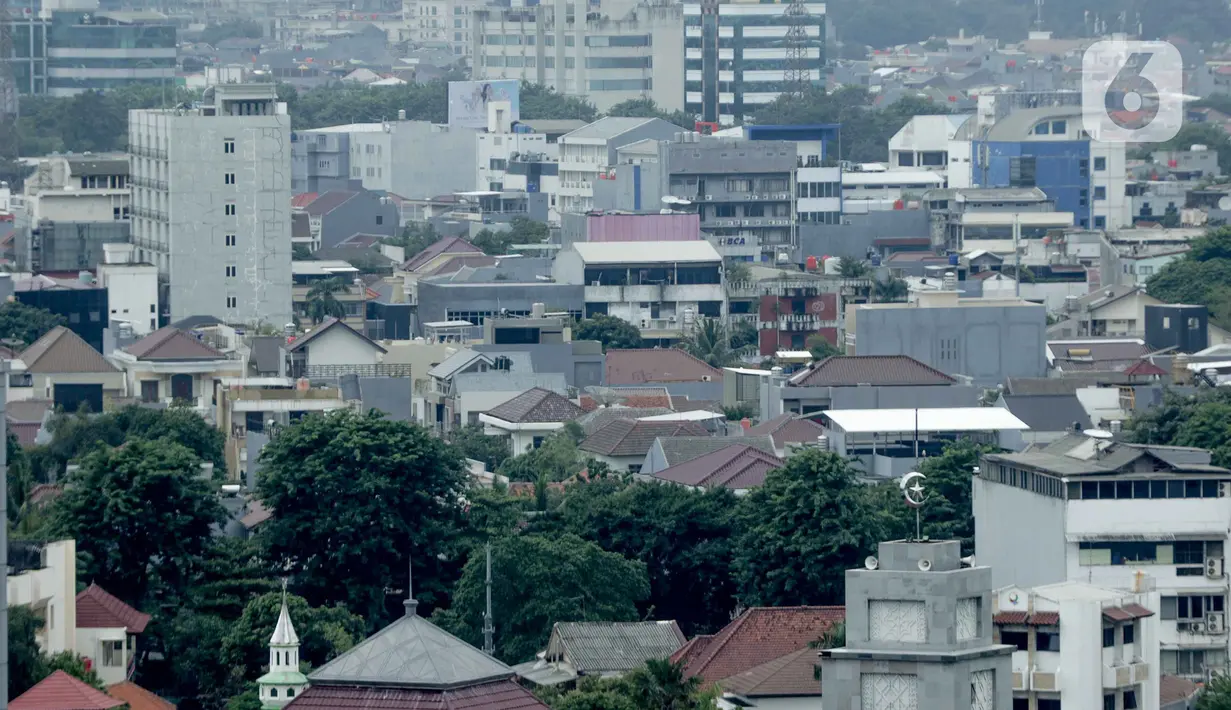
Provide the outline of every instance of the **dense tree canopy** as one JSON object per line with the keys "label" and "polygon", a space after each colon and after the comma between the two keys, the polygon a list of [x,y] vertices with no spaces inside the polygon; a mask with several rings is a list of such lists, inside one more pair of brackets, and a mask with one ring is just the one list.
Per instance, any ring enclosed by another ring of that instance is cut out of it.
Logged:
{"label": "dense tree canopy", "polygon": [[695,116],[681,111],[666,112],[649,97],[635,99],[630,99],[612,106],[607,112],[607,116],[643,118],[659,118],[691,131],[695,129],[697,120]]}
{"label": "dense tree canopy", "polygon": [[[521,535],[495,541],[492,546],[492,587],[500,592],[493,595],[493,615],[500,625],[495,639],[497,656],[510,664],[532,659],[546,644],[553,623],[563,621],[632,621],[638,619],[637,604],[648,596],[649,588],[645,565],[568,534],[552,537]],[[486,576],[485,554],[472,554],[453,593],[453,606],[434,617],[443,627],[475,645],[482,646],[482,620],[486,602]]]}
{"label": "dense tree canopy", "polygon": [[1181,257],[1169,262],[1155,273],[1147,283],[1147,290],[1149,294],[1165,302],[1208,306],[1212,318],[1224,327],[1231,327],[1231,227],[1221,227],[1211,230],[1205,235],[1190,242],[1191,250]]}
{"label": "dense tree canopy", "polygon": [[678,347],[694,357],[705,362],[713,367],[721,368],[738,364],[742,356],[752,351],[751,345],[735,347],[727,327],[715,318],[701,318],[679,343]]}
{"label": "dense tree canopy", "polygon": [[[300,642],[300,662],[316,668],[346,651],[365,638],[366,626],[364,620],[339,606],[325,607],[312,607],[302,598],[295,595],[287,595],[286,601],[291,618]],[[222,641],[220,652],[223,665],[242,670],[241,677],[253,679],[269,667],[269,643],[280,613],[282,598],[280,593],[274,592],[252,599]]]}
{"label": "dense tree canopy", "polygon": [[1208,388],[1190,396],[1179,395],[1171,391],[1165,391],[1162,403],[1133,417],[1126,427],[1126,431],[1136,443],[1188,446],[1210,449],[1213,453],[1212,464],[1220,466],[1231,466],[1231,395],[1225,388]]}
{"label": "dense tree canopy", "polygon": [[19,349],[30,344],[55,327],[66,324],[66,320],[62,317],[44,309],[28,306],[16,301],[0,304],[0,341],[11,343]]}
{"label": "dense tree canopy", "polygon": [[314,605],[342,604],[378,627],[398,613],[400,601],[383,590],[405,586],[408,562],[413,560],[416,595],[430,607],[447,599],[449,565],[446,559],[461,526],[461,502],[465,478],[462,459],[453,448],[418,426],[388,420],[374,412],[362,415],[347,411],[307,417],[279,432],[261,453],[262,468],[257,487],[258,496],[275,514],[259,528],[258,538],[270,563],[291,573],[292,587]]}
{"label": "dense tree canopy", "polygon": [[603,314],[598,314],[577,323],[573,329],[573,340],[596,340],[601,342],[605,351],[613,349],[632,349],[642,347],[642,340],[640,332],[634,325],[620,318]]}
{"label": "dense tree canopy", "polygon": [[449,442],[457,449],[459,453],[467,458],[483,462],[489,471],[494,471],[499,468],[502,463],[512,455],[509,438],[505,436],[488,435],[484,433],[484,426],[480,424],[473,424],[455,429],[449,434]]}
{"label": "dense tree canopy", "polygon": [[139,608],[153,608],[179,600],[199,570],[213,527],[224,519],[222,509],[209,484],[200,477],[200,459],[189,449],[175,442],[134,439],[117,448],[97,451],[84,458],[79,469],[69,475],[63,492],[54,505],[50,527],[53,535],[75,539],[82,558],[81,579],[97,582],[115,596]]}

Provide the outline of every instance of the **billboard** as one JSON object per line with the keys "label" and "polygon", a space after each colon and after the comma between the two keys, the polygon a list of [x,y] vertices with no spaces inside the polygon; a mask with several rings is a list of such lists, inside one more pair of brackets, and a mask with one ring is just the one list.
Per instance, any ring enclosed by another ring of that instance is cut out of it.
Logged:
{"label": "billboard", "polygon": [[491,101],[507,101],[511,104],[510,121],[519,121],[519,82],[515,80],[497,80],[495,81],[459,81],[449,82],[448,91],[448,125],[456,127],[483,128],[487,127],[487,107]]}

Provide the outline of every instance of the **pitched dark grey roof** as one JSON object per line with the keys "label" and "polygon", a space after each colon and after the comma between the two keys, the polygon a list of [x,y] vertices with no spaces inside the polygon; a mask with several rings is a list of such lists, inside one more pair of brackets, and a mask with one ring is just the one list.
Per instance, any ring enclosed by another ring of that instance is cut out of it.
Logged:
{"label": "pitched dark grey roof", "polygon": [[606,407],[589,412],[576,420],[586,434],[591,434],[613,421],[624,419],[635,420],[639,418],[673,413],[671,409],[664,407]]}
{"label": "pitched dark grey roof", "polygon": [[167,326],[156,331],[127,347],[125,351],[139,360],[219,360],[226,358],[224,354],[195,337],[173,326]]}
{"label": "pitched dark grey roof", "polygon": [[[665,469],[654,474],[655,479],[687,486],[708,488],[725,487],[734,490],[743,490],[762,486],[769,472],[782,466],[783,460],[772,454],[742,444],[732,443],[719,450]],[[722,440],[729,442],[738,440],[728,438]]]}
{"label": "pitched dark grey roof", "polygon": [[287,349],[293,352],[307,345],[326,331],[335,328],[341,328],[364,341],[373,348],[383,353],[388,352],[385,348],[337,318],[329,318],[316,327],[306,335],[296,339]]}
{"label": "pitched dark grey roof", "polygon": [[655,443],[662,451],[667,465],[672,466],[692,460],[730,446],[738,444],[749,446],[770,454],[775,454],[774,443],[770,435],[731,437],[697,436],[660,437]]}
{"label": "pitched dark grey roof", "polygon": [[694,436],[704,436],[707,432],[701,425],[690,421],[641,421],[621,419],[609,423],[586,438],[578,445],[581,450],[608,456],[645,456],[653,442],[660,437],[667,437],[679,435]]}
{"label": "pitched dark grey roof", "polygon": [[550,657],[561,653],[579,673],[586,674],[629,671],[641,666],[648,660],[667,658],[687,641],[675,621],[648,621],[644,622],[559,622],[554,625],[548,651]]}
{"label": "pitched dark grey roof", "polygon": [[311,686],[373,686],[395,688],[445,689],[467,687],[511,677],[515,672],[509,667],[415,614],[404,616],[309,675]]}
{"label": "pitched dark grey roof", "polygon": [[250,361],[258,373],[274,373],[280,371],[280,361],[281,357],[280,349],[285,337],[279,336],[258,336],[252,338],[250,345]]}
{"label": "pitched dark grey roof", "polygon": [[1010,412],[1024,422],[1034,432],[1059,432],[1071,428],[1076,422],[1079,431],[1091,428],[1091,420],[1075,394],[1047,395],[1002,395]]}
{"label": "pitched dark grey roof", "polygon": [[488,411],[488,415],[512,423],[550,423],[571,421],[585,413],[580,407],[561,395],[547,389],[535,387]]}
{"label": "pitched dark grey roof", "polygon": [[954,378],[909,356],[897,355],[893,356],[833,356],[814,364],[809,368],[790,377],[790,384],[794,386],[809,387],[857,386],[862,384],[886,386],[917,385],[949,385],[955,382]]}

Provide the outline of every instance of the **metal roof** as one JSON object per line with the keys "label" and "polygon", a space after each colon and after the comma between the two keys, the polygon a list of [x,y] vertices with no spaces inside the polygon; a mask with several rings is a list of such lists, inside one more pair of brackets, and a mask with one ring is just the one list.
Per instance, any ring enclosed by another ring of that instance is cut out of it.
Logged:
{"label": "metal roof", "polygon": [[631,671],[652,659],[667,658],[687,641],[675,621],[648,621],[644,622],[561,622],[554,624],[546,655],[551,658],[562,654],[580,673],[587,674]]}
{"label": "metal roof", "polygon": [[994,407],[957,407],[949,408],[827,410],[824,414],[837,428],[846,433],[912,432],[934,432],[1029,430],[1028,426],[1007,410]]}
{"label": "metal roof", "polygon": [[654,264],[720,262],[722,257],[708,240],[697,240],[685,241],[631,242],[581,242],[573,244],[573,248],[587,264],[609,264],[654,263]]}
{"label": "metal roof", "polygon": [[651,118],[616,117],[605,117],[561,136],[560,141],[564,142],[569,140],[582,139],[590,140],[595,139],[609,140],[652,121],[661,121],[661,119]]}

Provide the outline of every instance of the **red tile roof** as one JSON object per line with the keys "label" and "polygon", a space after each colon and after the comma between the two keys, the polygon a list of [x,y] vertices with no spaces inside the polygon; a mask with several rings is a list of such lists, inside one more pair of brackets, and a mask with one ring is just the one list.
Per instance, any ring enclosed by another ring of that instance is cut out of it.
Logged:
{"label": "red tile roof", "polygon": [[1132,603],[1119,607],[1107,607],[1102,610],[1104,618],[1113,621],[1126,621],[1153,616],[1154,612],[1136,603]]}
{"label": "red tile roof", "polygon": [[686,675],[700,677],[708,683],[717,682],[804,648],[821,637],[832,625],[845,620],[845,608],[840,606],[805,606],[801,607],[755,607],[747,610],[715,635],[706,644],[687,644],[674,654],[671,661],[684,661]]}
{"label": "red tile roof", "polygon": [[807,369],[793,375],[789,381],[789,385],[804,387],[832,387],[865,385],[880,386],[910,386],[951,385],[956,381],[944,373],[913,358],[903,355],[873,356],[833,356],[814,364]]}
{"label": "red tile roof", "polygon": [[818,650],[806,647],[797,651],[767,662],[720,682],[722,690],[747,698],[778,697],[822,696],[821,685],[814,672],[819,665]]}
{"label": "red tile roof", "polygon": [[9,703],[9,710],[107,710],[123,706],[125,702],[109,696],[77,679],[62,670],[58,670]]}
{"label": "red tile roof", "polygon": [[319,196],[319,193],[311,192],[294,195],[292,198],[292,208],[303,208],[307,206]]}
{"label": "red tile roof", "polygon": [[358,708],[365,710],[546,710],[547,706],[526,689],[509,679],[496,682],[444,691],[397,688],[312,685],[287,706],[288,710],[354,710]]}
{"label": "red tile roof", "polygon": [[763,485],[768,472],[784,465],[782,459],[750,446],[742,444],[733,444],[719,450],[669,467],[654,474],[654,478],[683,485],[709,488],[714,487],[724,487],[734,490],[745,490]]}
{"label": "red tile roof", "polygon": [[124,681],[110,686],[106,689],[107,694],[128,704],[128,710],[176,710],[176,706],[144,688],[129,681]]}
{"label": "red tile roof", "polygon": [[1160,680],[1160,706],[1165,707],[1194,697],[1201,689],[1200,685],[1190,680],[1176,676],[1168,675],[1161,675]]}
{"label": "red tile roof", "polygon": [[1141,360],[1125,369],[1124,374],[1130,376],[1164,376],[1168,374],[1165,370],[1145,360]]}
{"label": "red tile roof", "polygon": [[197,360],[222,360],[227,358],[224,354],[192,335],[172,326],[166,326],[153,332],[124,349],[124,351],[140,360],[174,360],[178,361]]}
{"label": "red tile roof", "polygon": [[775,447],[780,450],[784,450],[787,444],[814,443],[818,437],[824,433],[823,426],[810,419],[800,419],[791,413],[786,413],[775,418],[761,423],[750,428],[746,434],[750,436],[771,436]]}
{"label": "red tile roof", "polygon": [[107,592],[94,583],[76,596],[76,624],[78,628],[125,628],[131,633],[138,634],[143,632],[150,619],[149,615],[138,611]]}
{"label": "red tile roof", "polygon": [[660,382],[678,382],[721,381],[722,372],[680,349],[657,349],[609,350],[606,354],[606,381],[608,386],[633,385]]}

